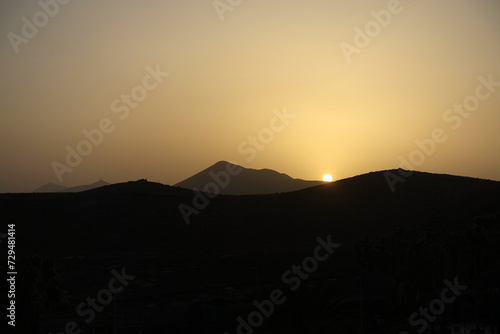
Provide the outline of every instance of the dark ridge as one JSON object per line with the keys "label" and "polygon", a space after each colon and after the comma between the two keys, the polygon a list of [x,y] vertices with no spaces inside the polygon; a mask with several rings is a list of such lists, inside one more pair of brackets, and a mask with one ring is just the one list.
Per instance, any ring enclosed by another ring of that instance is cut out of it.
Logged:
{"label": "dark ridge", "polygon": [[[212,186],[206,186],[210,184],[216,184],[220,194],[239,195],[270,194],[274,193],[294,191],[318,185],[324,183],[321,181],[308,181],[300,179],[295,179],[283,173],[280,173],[270,169],[261,169],[261,170],[246,168],[224,161],[220,161],[198,173],[176,184],[182,188],[203,190],[215,192]],[[229,170],[239,171],[238,175],[230,175]],[[231,180],[226,184],[226,178],[222,175],[229,175]]]}

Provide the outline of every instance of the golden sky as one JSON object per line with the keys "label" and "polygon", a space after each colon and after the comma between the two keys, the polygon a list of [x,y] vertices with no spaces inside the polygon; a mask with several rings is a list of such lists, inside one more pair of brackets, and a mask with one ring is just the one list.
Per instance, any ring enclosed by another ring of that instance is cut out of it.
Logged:
{"label": "golden sky", "polygon": [[[169,0],[119,0],[109,1],[57,0],[25,1],[1,1],[0,80],[0,192],[30,191],[49,181],[71,186],[93,182],[101,178],[112,183],[142,178],[172,185],[220,160],[230,160],[251,168],[270,168],[298,178],[319,180],[326,172],[338,179],[377,170],[403,167],[400,157],[414,161],[416,170],[500,180],[500,0],[358,0],[354,1],[256,0]],[[86,153],[70,167],[66,161],[68,148]],[[95,146],[82,133],[94,133]],[[437,129],[442,132],[438,143],[432,132]],[[421,150],[415,141],[423,142]]]}

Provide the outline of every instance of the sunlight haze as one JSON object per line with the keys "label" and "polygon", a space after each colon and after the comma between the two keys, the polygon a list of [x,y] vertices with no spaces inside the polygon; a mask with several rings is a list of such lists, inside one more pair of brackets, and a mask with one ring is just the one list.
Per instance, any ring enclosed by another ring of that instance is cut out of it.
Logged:
{"label": "sunlight haze", "polygon": [[[442,129],[445,140],[436,143],[415,170],[500,180],[500,2],[492,0],[400,0],[398,14],[392,14],[387,25],[378,24],[380,31],[363,47],[356,46],[356,26],[363,31],[368,22],[377,22],[373,14],[388,11],[391,1],[283,1],[243,1],[228,11],[218,13],[213,1],[148,0],[74,1],[58,5],[58,11],[30,38],[23,37],[23,16],[33,23],[33,15],[42,10],[37,1],[3,1],[0,5],[1,28],[0,99],[0,192],[29,192],[48,182],[71,186],[103,180],[112,183],[144,178],[170,185],[177,183],[221,160],[232,161],[249,168],[269,168],[303,180],[320,180],[326,172],[336,180],[372,171],[402,167],[399,156],[409,159],[413,151],[419,148],[415,142],[432,138],[434,129]],[[67,145],[76,151],[79,142],[87,139],[82,132],[101,127],[102,136],[78,165],[58,179],[53,167],[54,161],[66,166]],[[473,100],[480,101],[475,111],[460,113],[446,110]],[[25,38],[27,42],[13,46],[9,33]],[[122,97],[133,93],[142,99],[129,105]],[[343,42],[359,50],[349,56],[341,48]],[[248,137],[257,137],[257,147]]]}

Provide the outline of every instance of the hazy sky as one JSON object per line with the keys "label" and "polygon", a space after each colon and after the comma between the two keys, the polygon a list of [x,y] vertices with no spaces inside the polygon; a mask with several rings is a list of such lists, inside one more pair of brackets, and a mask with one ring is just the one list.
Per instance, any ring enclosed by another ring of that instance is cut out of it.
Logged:
{"label": "hazy sky", "polygon": [[[0,96],[0,192],[31,191],[49,181],[69,186],[94,182],[100,178],[113,183],[143,178],[172,185],[220,160],[232,160],[246,167],[274,169],[300,179],[319,179],[328,172],[336,179],[401,166],[400,156],[415,162],[414,169],[500,180],[500,83],[500,40],[500,0],[400,0],[367,0],[345,1],[319,0],[222,0],[215,3],[211,0],[121,0],[107,1],[61,0],[57,7],[55,0],[30,1],[6,0],[0,2],[1,31]],[[67,147],[88,155],[66,163]],[[416,140],[425,141],[427,153],[418,153]],[[94,135],[92,144],[83,133],[84,129]],[[452,109],[463,104],[472,111]],[[58,165],[60,179],[53,168]]]}

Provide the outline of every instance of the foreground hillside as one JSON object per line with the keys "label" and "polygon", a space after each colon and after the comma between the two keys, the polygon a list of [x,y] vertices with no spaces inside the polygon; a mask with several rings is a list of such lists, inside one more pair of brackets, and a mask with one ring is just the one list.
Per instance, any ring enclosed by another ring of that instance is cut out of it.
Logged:
{"label": "foreground hillside", "polygon": [[[348,303],[341,326],[348,326],[352,332],[360,332],[356,306],[359,288],[351,283],[362,271],[370,275],[365,284],[379,300],[389,303],[385,307],[389,313],[390,288],[392,280],[404,280],[410,300],[415,289],[413,283],[416,277],[423,283],[432,278],[428,286],[438,286],[443,279],[456,276],[470,259],[470,253],[450,252],[460,235],[465,237],[460,243],[469,250],[475,246],[474,254],[484,254],[481,248],[498,236],[498,214],[500,210],[500,182],[461,177],[414,172],[391,193],[383,172],[375,172],[292,192],[252,196],[204,195],[203,208],[197,204],[197,194],[183,188],[166,186],[144,180],[107,186],[79,193],[29,194],[0,194],[0,212],[3,222],[16,224],[19,257],[31,261],[51,261],[59,276],[58,285],[64,293],[66,302],[54,303],[52,311],[38,311],[37,315],[36,326],[47,329],[47,322],[60,312],[74,318],[74,306],[100,289],[112,268],[125,267],[137,277],[124,294],[118,307],[125,313],[151,305],[153,311],[120,319],[120,323],[138,322],[153,332],[184,321],[179,318],[166,320],[159,313],[174,308],[178,313],[181,301],[189,310],[186,317],[199,317],[196,304],[231,313],[214,322],[214,328],[234,331],[236,315],[249,309],[252,300],[280,282],[281,273],[311,254],[317,245],[317,238],[330,236],[334,242],[341,244],[327,263],[314,272],[310,285],[293,295],[297,300],[289,306],[302,304],[299,300],[317,292],[305,293],[310,289],[329,289],[330,293]],[[492,246],[488,254],[493,254],[484,265],[474,269],[477,275],[467,275],[467,279],[476,281],[475,291],[479,291],[479,283],[487,271],[489,278],[498,276],[497,246]],[[276,333],[284,326],[286,315],[282,314],[261,329]],[[110,309],[90,325],[100,329],[110,325],[113,316]],[[189,225],[179,209],[180,204],[195,209],[189,217]],[[366,317],[372,320],[374,315],[368,308],[379,309],[373,301],[366,304]],[[395,319],[385,315],[386,321],[404,322],[408,314]],[[418,259],[418,268],[407,266],[409,258]],[[410,272],[428,273],[423,276],[408,276]],[[380,274],[388,288],[377,283]],[[417,307],[409,302],[400,308]],[[438,272],[430,272],[428,268],[440,268]],[[322,281],[328,277],[335,277],[335,281]],[[422,254],[415,254],[415,249],[422,249]],[[64,325],[57,319],[55,327]],[[34,260],[33,256],[40,256],[42,260]]]}
{"label": "foreground hillside", "polygon": [[[200,210],[193,203],[197,195],[189,190],[148,182],[144,180],[112,185],[80,193],[38,194],[0,194],[2,215],[6,220],[17,223],[20,239],[26,241],[26,250],[42,254],[91,251],[86,245],[92,244],[92,250],[135,250],[138,245],[156,250],[208,249],[212,250],[286,248],[292,245],[306,245],[320,233],[332,233],[345,240],[367,236],[380,236],[399,227],[451,231],[460,229],[474,221],[475,217],[500,211],[500,182],[416,172],[394,192],[390,191],[382,172],[375,172],[290,193],[252,196],[206,196],[206,207]],[[193,209],[188,226],[179,208],[180,204]]]}

